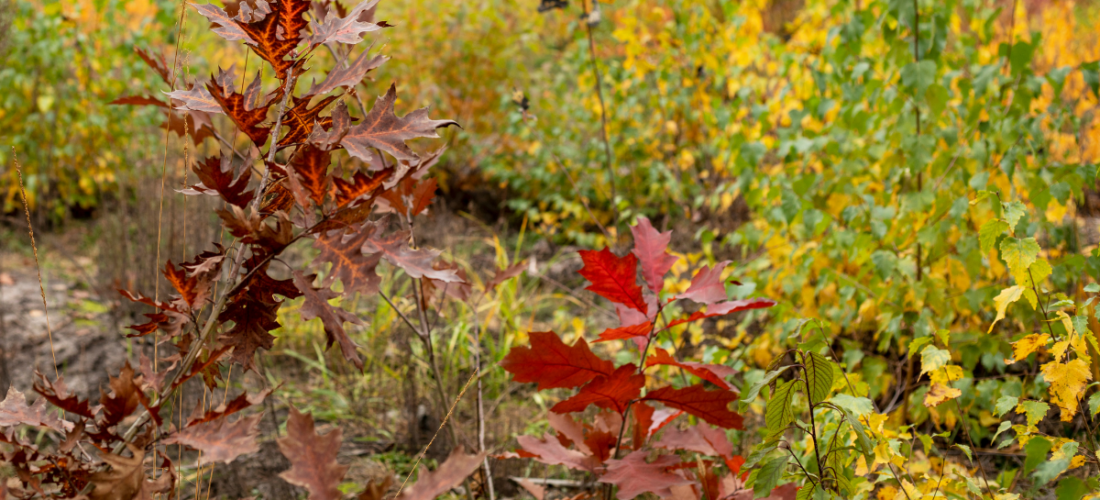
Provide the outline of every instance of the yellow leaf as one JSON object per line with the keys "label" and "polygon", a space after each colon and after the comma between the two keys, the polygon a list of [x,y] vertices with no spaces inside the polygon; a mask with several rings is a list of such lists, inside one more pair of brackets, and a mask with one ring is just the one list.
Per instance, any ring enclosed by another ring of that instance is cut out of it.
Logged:
{"label": "yellow leaf", "polygon": [[962,378],[964,374],[961,367],[953,365],[948,365],[934,371],[930,377],[933,384],[941,384],[945,385],[950,382],[958,380]]}
{"label": "yellow leaf", "polygon": [[1077,411],[1078,405],[1078,397],[1085,387],[1087,381],[1092,378],[1088,365],[1083,359],[1075,359],[1066,363],[1054,361],[1042,365],[1042,373],[1046,381],[1051,384],[1050,388],[1051,402],[1059,406],[1061,410],[1061,420],[1067,422],[1072,420]]}
{"label": "yellow leaf", "polygon": [[924,405],[931,408],[943,403],[944,402],[961,396],[962,391],[942,384],[933,384],[926,396],[924,401]]}
{"label": "yellow leaf", "polygon": [[1074,469],[1081,466],[1085,464],[1086,458],[1082,455],[1075,455],[1071,460],[1070,464],[1069,469]]}
{"label": "yellow leaf", "polygon": [[855,474],[858,476],[864,476],[871,472],[868,466],[865,456],[862,454],[860,454],[857,459],[856,463]]}
{"label": "yellow leaf", "polygon": [[1032,334],[1012,343],[1014,356],[1014,361],[1023,361],[1030,353],[1035,352],[1044,347],[1050,342],[1051,338],[1048,334]]}
{"label": "yellow leaf", "polygon": [[1007,306],[1020,299],[1024,290],[1024,287],[1017,285],[1003,290],[998,296],[993,299],[997,310],[997,315],[993,323],[991,324],[987,333],[991,333],[996,323],[1005,317]]}

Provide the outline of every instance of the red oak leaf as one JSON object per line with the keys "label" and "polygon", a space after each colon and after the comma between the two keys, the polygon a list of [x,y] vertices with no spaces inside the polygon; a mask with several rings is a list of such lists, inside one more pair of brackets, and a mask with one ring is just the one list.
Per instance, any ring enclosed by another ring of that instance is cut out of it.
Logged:
{"label": "red oak leaf", "polygon": [[563,465],[572,469],[593,472],[600,466],[599,461],[594,457],[575,450],[566,449],[553,435],[546,434],[542,440],[538,439],[533,436],[517,436],[517,441],[525,452],[532,454],[537,461],[549,465]]}
{"label": "red oak leaf", "polygon": [[676,474],[668,472],[667,469],[680,463],[679,457],[672,455],[660,455],[651,463],[646,463],[647,451],[634,451],[622,459],[608,461],[607,471],[598,481],[618,486],[617,499],[622,500],[630,500],[643,493],[652,492],[663,498],[671,496],[670,487],[692,483],[688,479]]}
{"label": "red oak leaf", "polygon": [[600,342],[612,340],[629,339],[636,337],[647,337],[653,331],[653,323],[646,321],[640,324],[607,329],[599,335],[599,339],[594,342]]}
{"label": "red oak leaf", "polygon": [[721,274],[729,264],[729,261],[721,261],[715,265],[713,269],[708,266],[705,266],[695,274],[687,291],[676,296],[677,299],[687,299],[704,304],[710,304],[727,299],[724,283],[721,279]]}
{"label": "red oak leaf", "polygon": [[306,488],[310,493],[310,500],[337,500],[343,498],[341,491],[337,488],[350,466],[338,464],[336,460],[341,442],[341,430],[337,428],[324,434],[318,434],[314,428],[314,421],[311,414],[301,414],[292,405],[286,425],[286,436],[276,440],[281,453],[291,462],[291,469],[280,473],[280,477],[292,484]]}
{"label": "red oak leaf", "polygon": [[501,362],[501,366],[507,371],[513,374],[513,380],[521,383],[536,382],[538,390],[557,388],[571,388],[580,386],[599,376],[608,376],[614,372],[614,366],[612,362],[603,359],[592,353],[584,339],[580,339],[571,347],[562,342],[559,336],[553,332],[530,332],[530,347],[514,347]]}
{"label": "red oak leaf", "polygon": [[735,370],[729,366],[689,362],[680,362],[676,360],[665,350],[661,348],[656,348],[654,354],[650,356],[646,359],[646,368],[658,365],[665,365],[678,367],[696,376],[715,384],[724,389],[730,390],[732,386],[723,379],[734,374]]}
{"label": "red oak leaf", "polygon": [[621,304],[648,315],[648,308],[645,300],[642,295],[641,287],[637,285],[636,274],[638,261],[636,255],[630,254],[622,258],[618,257],[606,247],[600,251],[583,250],[579,252],[584,263],[584,267],[578,272],[592,283],[587,289],[600,295],[613,302]]}
{"label": "red oak leaf", "polygon": [[677,319],[670,322],[665,329],[671,328],[679,325],[707,318],[720,316],[748,310],[768,308],[775,306],[776,302],[770,299],[760,298],[752,298],[715,303],[708,306],[706,311],[696,311],[686,318]]}
{"label": "red oak leaf", "polygon": [[674,450],[694,451],[711,457],[731,457],[733,453],[733,447],[726,436],[725,432],[704,424],[700,424],[689,427],[685,430],[670,428],[664,431],[660,439],[654,443],[652,447]]}
{"label": "red oak leaf", "polygon": [[663,387],[647,394],[643,399],[651,401],[658,401],[670,407],[682,410],[707,422],[720,427],[743,430],[743,417],[728,409],[729,404],[737,399],[736,394],[730,391],[719,389],[708,392],[701,383],[681,389],[675,389],[671,387]]}
{"label": "red oak leaf", "polygon": [[638,402],[632,406],[632,415],[634,419],[632,438],[632,442],[634,450],[639,450],[644,447],[650,434],[649,431],[653,424],[653,417],[655,412],[655,408],[643,402]]}
{"label": "red oak leaf", "polygon": [[384,96],[379,97],[374,106],[361,123],[351,128],[341,143],[351,155],[366,162],[372,162],[373,153],[370,148],[376,148],[400,160],[414,160],[418,157],[404,142],[418,137],[438,138],[437,129],[458,123],[452,120],[433,120],[428,117],[428,108],[421,108],[399,118],[394,114],[393,107],[396,100],[396,86],[392,85]]}
{"label": "red oak leaf", "polygon": [[614,411],[622,415],[630,401],[638,397],[641,389],[645,384],[645,376],[637,373],[637,367],[633,364],[627,364],[616,369],[611,375],[598,377],[584,387],[575,395],[556,404],[550,411],[561,413],[583,412],[590,405],[594,404],[598,407]]}
{"label": "red oak leaf", "polygon": [[593,454],[585,443],[584,426],[576,421],[570,415],[551,412],[547,416],[547,420],[551,427],[559,433],[558,438],[559,442],[564,446],[571,444],[575,445],[578,451],[587,454]]}
{"label": "red oak leaf", "polygon": [[671,239],[672,231],[658,232],[646,217],[639,217],[638,223],[630,228],[633,234],[635,247],[633,251],[640,261],[642,266],[642,274],[651,291],[657,294],[663,287],[663,277],[679,259],[668,253],[667,249]]}

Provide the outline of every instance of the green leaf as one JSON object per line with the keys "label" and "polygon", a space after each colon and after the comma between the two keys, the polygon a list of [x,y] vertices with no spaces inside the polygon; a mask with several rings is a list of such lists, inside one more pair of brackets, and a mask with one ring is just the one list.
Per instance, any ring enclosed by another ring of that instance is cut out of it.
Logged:
{"label": "green leaf", "polygon": [[1009,231],[1014,232],[1015,229],[1019,221],[1026,213],[1026,207],[1022,202],[1014,200],[1006,203],[1002,201],[1002,206],[1004,218],[1007,222]]}
{"label": "green leaf", "polygon": [[796,381],[792,380],[780,384],[768,402],[765,411],[765,423],[769,434],[775,434],[783,431],[794,418],[792,402]]}
{"label": "green leaf", "polygon": [[1096,95],[1100,98],[1100,61],[1095,61],[1082,64],[1079,67],[1085,82],[1094,93]]}
{"label": "green leaf", "polygon": [[921,337],[915,338],[911,342],[909,346],[908,355],[911,358],[915,354],[919,353],[923,347],[932,343],[934,338],[930,336]]}
{"label": "green leaf", "polygon": [[936,332],[936,336],[944,347],[948,347],[950,345],[949,340],[950,342],[950,331],[946,329],[941,329]]}
{"label": "green leaf", "polygon": [[1018,398],[1011,396],[1001,396],[996,402],[995,407],[995,411],[998,416],[1002,416],[1009,411],[1016,407],[1018,403]]}
{"label": "green leaf", "polygon": [[923,93],[926,88],[934,83],[936,72],[936,65],[934,61],[928,60],[921,60],[923,61],[908,63],[901,71],[901,78],[904,85],[914,88],[917,94]]}
{"label": "green leaf", "polygon": [[926,95],[926,101],[933,116],[934,117],[938,116],[943,112],[950,97],[950,92],[940,84],[933,84],[930,87]]}
{"label": "green leaf", "polygon": [[1049,482],[1058,477],[1061,473],[1065,472],[1070,464],[1070,459],[1065,458],[1061,459],[1046,461],[1038,465],[1032,476],[1036,480],[1034,486],[1036,487],[1044,485]]}
{"label": "green leaf", "polygon": [[1034,237],[1020,239],[1016,238],[1007,238],[1002,241],[1000,247],[1002,257],[1008,266],[1012,274],[1016,279],[1018,284],[1023,284],[1027,280],[1022,278],[1027,275],[1026,271],[1036,260],[1040,250],[1040,247]]}
{"label": "green leaf", "polygon": [[947,365],[951,359],[950,352],[944,349],[940,349],[933,346],[928,346],[921,352],[922,366],[921,375],[928,373]]}
{"label": "green leaf", "polygon": [[863,397],[855,397],[844,393],[840,393],[833,396],[830,401],[841,408],[859,416],[870,415],[873,411],[873,403],[869,398]]}
{"label": "green leaf", "polygon": [[1090,283],[1084,287],[1084,292],[1095,293],[1100,292],[1100,284],[1096,283]]}
{"label": "green leaf", "polygon": [[973,458],[972,453],[970,447],[962,444],[957,444],[953,445],[955,446],[963,451],[967,457],[969,461],[973,462]]}
{"label": "green leaf", "polygon": [[1075,477],[1066,477],[1059,482],[1055,492],[1057,500],[1078,500],[1084,497],[1089,492],[1086,483]]}
{"label": "green leaf", "polygon": [[999,426],[991,441],[995,441],[1000,434],[1006,430],[1010,429],[1012,425],[1012,421],[1003,421]]}
{"label": "green leaf", "polygon": [[834,378],[834,374],[833,363],[823,356],[815,352],[810,352],[805,355],[805,365],[808,376],[808,383],[810,390],[809,396],[812,403],[818,403],[824,401],[830,394]]}
{"label": "green leaf", "polygon": [[1027,416],[1027,421],[1029,426],[1034,426],[1043,419],[1048,412],[1050,407],[1047,403],[1036,401],[1026,401],[1019,403],[1018,410],[1022,409]]}
{"label": "green leaf", "polygon": [[[758,396],[763,387],[767,386],[781,374],[791,366],[786,366],[766,373],[762,379],[753,384],[747,392],[743,395],[739,401],[739,405],[746,405],[754,401]],[[745,407],[742,406],[742,412]]]}
{"label": "green leaf", "polygon": [[983,252],[987,252],[993,248],[997,238],[1006,232],[1009,228],[1008,222],[998,219],[992,219],[983,224],[979,230],[979,238],[980,246]]}
{"label": "green leaf", "polygon": [[1030,471],[1035,469],[1039,465],[1047,460],[1047,455],[1053,446],[1050,441],[1043,437],[1035,436],[1030,439],[1025,447],[1026,458],[1023,469],[1025,474]]}
{"label": "green leaf", "polygon": [[754,498],[761,498],[770,495],[772,490],[776,487],[784,472],[789,459],[788,455],[782,455],[771,460],[765,463],[759,468],[753,470],[746,482],[747,485],[751,483],[754,493]]}
{"label": "green leaf", "polygon": [[1100,413],[1100,392],[1097,392],[1088,398],[1088,403],[1090,414],[1094,416]]}
{"label": "green leaf", "polygon": [[804,486],[797,491],[796,495],[795,500],[811,500],[818,486],[812,482],[809,486]]}
{"label": "green leaf", "polygon": [[873,457],[873,447],[866,433],[862,424],[855,415],[848,411],[844,411],[845,417],[857,434],[857,442],[859,445],[861,452],[867,457]]}
{"label": "green leaf", "polygon": [[893,273],[897,265],[897,257],[894,253],[884,250],[877,250],[871,254],[872,261],[881,278],[886,279]]}
{"label": "green leaf", "polygon": [[1029,67],[1035,47],[1032,44],[1020,41],[1014,44],[1011,49],[1010,56],[1011,71],[1014,75],[1019,74]]}

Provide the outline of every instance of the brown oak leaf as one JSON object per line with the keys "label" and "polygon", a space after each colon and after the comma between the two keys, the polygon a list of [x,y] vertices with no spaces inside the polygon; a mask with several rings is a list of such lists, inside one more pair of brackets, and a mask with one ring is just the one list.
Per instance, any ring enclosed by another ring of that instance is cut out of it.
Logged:
{"label": "brown oak leaf", "polygon": [[257,439],[259,433],[258,424],[262,415],[256,414],[230,422],[225,417],[194,425],[170,435],[162,443],[167,444],[180,444],[200,451],[199,463],[206,464],[217,462],[230,463],[241,455],[255,452],[259,450]]}
{"label": "brown oak leaf", "polygon": [[314,318],[321,318],[327,337],[326,348],[330,348],[334,342],[338,342],[345,358],[355,364],[359,369],[363,369],[363,360],[356,351],[357,346],[347,334],[343,327],[343,323],[364,324],[357,316],[337,306],[333,306],[327,302],[339,295],[326,285],[319,289],[312,288],[313,276],[305,277],[298,269],[292,272],[295,285],[306,299],[300,310],[302,318],[307,321]]}
{"label": "brown oak leaf", "polygon": [[338,464],[336,460],[341,442],[341,430],[336,428],[324,434],[316,433],[312,415],[299,413],[294,407],[290,407],[286,428],[286,436],[276,440],[281,453],[291,462],[291,469],[280,473],[280,477],[292,484],[306,488],[310,492],[309,500],[337,500],[343,497],[338,487],[350,466]]}
{"label": "brown oak leaf", "polygon": [[428,117],[429,108],[422,108],[409,113],[403,117],[397,117],[394,113],[393,107],[396,100],[396,86],[392,85],[384,96],[379,97],[374,106],[361,123],[352,127],[341,142],[351,155],[366,162],[373,162],[371,148],[377,148],[400,160],[413,160],[417,158],[416,154],[406,145],[405,141],[421,137],[432,138],[439,137],[435,129],[458,124],[452,120],[433,120]]}

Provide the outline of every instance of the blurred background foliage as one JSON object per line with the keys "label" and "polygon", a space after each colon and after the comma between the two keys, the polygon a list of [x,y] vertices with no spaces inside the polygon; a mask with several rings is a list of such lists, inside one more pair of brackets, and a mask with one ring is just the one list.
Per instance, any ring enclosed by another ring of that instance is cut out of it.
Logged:
{"label": "blurred background foliage", "polygon": [[[682,327],[680,349],[699,349],[708,362],[725,362],[755,377],[797,336],[803,319],[818,319],[854,379],[895,421],[953,427],[968,418],[976,441],[993,433],[993,393],[1004,392],[1044,399],[1044,390],[1005,365],[1011,341],[1033,331],[1042,317],[1037,308],[1020,307],[987,335],[996,313],[992,299],[1011,279],[994,246],[981,246],[977,231],[987,220],[1004,217],[1000,204],[970,203],[985,190],[1024,204],[1016,233],[1038,238],[1053,270],[1043,286],[1061,298],[1082,299],[1085,286],[1100,278],[1096,169],[1100,159],[1099,1],[1035,0],[619,0],[600,4],[598,23],[585,0],[540,13],[537,2],[386,0],[375,16],[402,28],[384,32],[378,43],[393,59],[357,92],[368,102],[393,80],[399,85],[399,114],[423,105],[463,126],[443,132],[450,148],[441,166],[442,209],[501,224],[510,239],[523,231],[552,245],[622,245],[627,224],[638,214],[676,231],[675,249],[704,248],[702,253],[684,255],[691,263],[732,259],[740,265],[730,295],[762,294],[781,302],[768,316]],[[10,147],[18,153],[33,202],[56,223],[86,212],[114,197],[130,198],[142,179],[159,179],[167,148],[169,174],[179,181],[184,147],[214,151],[214,140],[193,147],[174,133],[165,147],[160,111],[106,105],[121,94],[157,93],[168,89],[133,53],[136,46],[167,55],[187,83],[204,77],[188,69],[248,63],[245,52],[217,42],[193,12],[187,12],[176,58],[178,2],[13,0],[10,32],[0,59],[0,153],[6,213],[19,207]],[[582,336],[611,323],[602,314],[578,322],[550,310],[575,300],[572,295],[522,289],[513,283],[476,311],[456,311],[448,334],[462,340],[479,314],[502,334],[490,353],[497,360],[530,329],[553,328]],[[952,357],[964,370],[962,404],[928,409],[908,345],[942,330],[950,331]],[[307,339],[290,336],[287,346],[310,367],[316,392],[339,382]],[[372,343],[395,322],[392,312],[379,305],[371,330],[357,334],[381,356],[397,356],[387,343]],[[363,378],[351,394],[368,404],[380,389]],[[503,374],[488,379],[490,399],[510,394]],[[401,379],[392,362],[373,365],[372,377]],[[521,260],[508,257],[497,240],[495,266]],[[679,275],[670,287],[685,287],[689,277]],[[1092,363],[1093,380],[1100,380],[1100,362]],[[446,338],[455,353],[467,344]]]}

